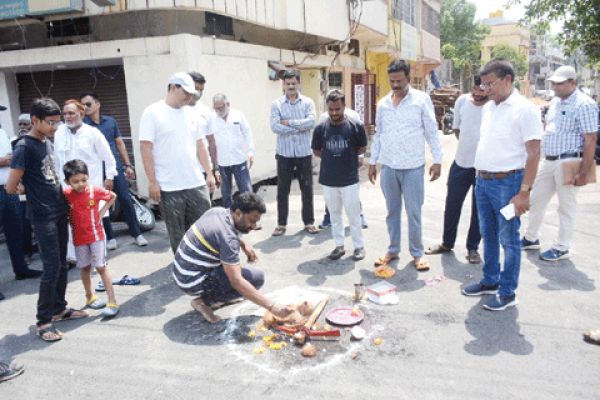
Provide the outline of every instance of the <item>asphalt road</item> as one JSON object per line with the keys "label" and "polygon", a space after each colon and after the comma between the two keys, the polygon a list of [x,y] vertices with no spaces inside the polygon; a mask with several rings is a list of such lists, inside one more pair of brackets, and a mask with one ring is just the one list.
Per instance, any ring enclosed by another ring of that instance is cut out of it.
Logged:
{"label": "asphalt road", "polygon": [[[119,249],[110,253],[110,267],[115,276],[131,274],[143,280],[139,286],[116,287],[122,314],[110,321],[101,321],[99,317],[59,323],[66,336],[62,341],[48,345],[34,335],[37,281],[13,281],[5,245],[0,245],[0,289],[8,298],[0,303],[0,358],[23,364],[27,371],[18,379],[0,384],[0,399],[221,399],[294,398],[469,399],[492,398],[537,399],[600,399],[600,347],[582,342],[581,331],[593,328],[600,329],[599,262],[597,252],[600,220],[600,185],[586,186],[580,193],[580,205],[571,258],[555,264],[539,261],[535,252],[523,256],[519,291],[520,305],[497,314],[482,309],[480,299],[460,296],[460,286],[480,278],[480,267],[466,264],[464,244],[469,211],[466,205],[455,252],[442,256],[431,256],[432,270],[420,274],[411,266],[405,239],[396,276],[389,281],[398,287],[400,303],[387,307],[366,303],[362,305],[368,337],[361,342],[349,342],[346,331],[339,342],[318,342],[319,355],[313,359],[303,359],[294,345],[256,355],[263,333],[257,331],[257,339],[247,336],[258,322],[247,302],[218,311],[227,320],[217,325],[208,325],[190,309],[189,300],[174,284],[167,269],[171,256],[163,223],[146,235],[151,245],[138,249],[119,224]],[[261,188],[269,209],[262,222],[264,229],[246,237],[259,251],[259,266],[265,270],[267,278],[264,292],[273,296],[307,289],[331,296],[331,306],[349,304],[354,282],[373,283],[372,260],[386,251],[385,205],[379,187],[364,181],[360,197],[370,226],[364,233],[368,259],[357,263],[347,256],[334,263],[324,258],[334,246],[328,230],[314,236],[302,232],[298,188],[294,183],[288,232],[280,238],[269,237],[276,222],[275,187]],[[426,247],[441,240],[443,208],[448,168],[454,151],[454,139],[443,137],[446,161],[441,180],[427,184],[423,221]],[[550,205],[543,228],[542,243],[548,247],[557,231],[556,201]],[[80,307],[84,302],[84,293],[76,271],[71,271],[67,297],[71,306]],[[317,219],[321,217],[324,206],[318,187],[315,199]],[[435,276],[442,276],[436,284],[427,286]],[[375,345],[373,339],[382,337],[383,343]],[[40,268],[39,257],[32,266]]]}

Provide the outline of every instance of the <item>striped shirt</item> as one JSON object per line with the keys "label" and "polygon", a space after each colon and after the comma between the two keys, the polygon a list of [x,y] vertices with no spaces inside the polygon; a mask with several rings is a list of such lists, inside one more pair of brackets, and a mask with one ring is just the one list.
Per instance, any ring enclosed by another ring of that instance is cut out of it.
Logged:
{"label": "striped shirt", "polygon": [[[299,94],[297,100],[292,104],[287,96],[283,96],[272,103],[270,119],[271,129],[277,136],[276,154],[285,157],[293,158],[310,156],[312,154],[311,145],[312,136],[311,131],[316,123],[316,116],[314,102],[309,98]],[[287,120],[290,126],[281,124],[281,120]]]}
{"label": "striped shirt", "polygon": [[[240,247],[240,240],[239,233],[235,227],[229,210],[221,207],[214,207],[203,214],[185,234],[175,254],[172,270],[172,274],[178,286],[188,293],[200,294],[204,289],[203,284],[209,272],[213,269],[220,267],[224,264],[234,265],[240,263],[239,251]],[[199,232],[203,240],[199,238],[195,230]]]}
{"label": "striped shirt", "polygon": [[374,165],[378,163],[385,165],[393,169],[413,169],[425,165],[425,153],[424,149],[425,141],[429,144],[435,164],[442,164],[442,152],[433,105],[430,98],[426,93],[410,87],[408,93],[396,107],[392,103],[392,91],[378,102],[376,114],[376,126],[377,130],[371,146],[370,164]]}
{"label": "striped shirt", "polygon": [[557,156],[564,153],[574,152],[583,150],[584,140],[584,134],[596,133],[598,129],[598,108],[593,99],[577,89],[567,99],[562,100],[556,96],[551,102],[546,117],[545,133],[543,139],[543,147],[545,156]]}

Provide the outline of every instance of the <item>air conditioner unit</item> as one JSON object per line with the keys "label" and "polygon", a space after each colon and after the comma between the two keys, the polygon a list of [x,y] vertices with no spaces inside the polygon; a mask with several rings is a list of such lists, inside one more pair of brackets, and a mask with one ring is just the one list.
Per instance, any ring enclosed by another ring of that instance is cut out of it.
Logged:
{"label": "air conditioner unit", "polygon": [[91,0],[93,3],[99,6],[115,6],[117,0]]}

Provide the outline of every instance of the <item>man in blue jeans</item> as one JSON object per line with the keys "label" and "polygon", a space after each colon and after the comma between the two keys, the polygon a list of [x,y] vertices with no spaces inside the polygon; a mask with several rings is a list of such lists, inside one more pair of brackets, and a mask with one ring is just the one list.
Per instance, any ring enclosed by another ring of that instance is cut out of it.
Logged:
{"label": "man in blue jeans", "polygon": [[[23,224],[21,212],[21,206],[18,195],[10,194],[6,193],[6,185],[8,180],[10,165],[12,158],[12,148],[8,135],[4,130],[0,128],[0,225],[2,225],[12,266],[16,279],[20,280],[39,277],[43,272],[29,269],[26,262],[23,245]],[[6,110],[5,106],[0,106],[0,111]]]}
{"label": "man in blue jeans", "polygon": [[[480,296],[486,294],[497,294],[482,305],[486,309],[493,311],[503,310],[518,303],[515,292],[518,285],[521,257],[519,227],[520,229],[520,216],[530,208],[530,191],[536,175],[540,156],[540,144],[542,130],[540,110],[532,103],[521,95],[513,86],[515,75],[514,68],[509,62],[502,60],[492,60],[485,65],[480,73],[481,79],[481,87],[492,101],[488,102],[483,108],[479,142],[474,165],[477,171],[476,196],[480,225],[484,246],[483,277],[480,282],[469,285],[462,289],[462,293],[467,296]],[[504,269],[500,269],[500,244],[504,250]],[[509,204],[509,212],[500,213]]]}
{"label": "man in blue jeans", "polygon": [[[135,243],[139,246],[146,246],[148,242],[141,233],[140,227],[132,201],[127,179],[135,179],[135,172],[130,162],[126,147],[114,118],[100,113],[101,104],[97,95],[91,91],[81,94],[80,98],[85,107],[85,117],[83,122],[100,130],[108,142],[117,164],[117,170],[118,174],[113,179],[113,186],[112,190],[116,193],[129,230],[130,235],[135,239]],[[114,235],[109,217],[104,217],[103,223],[107,241],[107,250],[113,250],[117,248],[117,243]]]}

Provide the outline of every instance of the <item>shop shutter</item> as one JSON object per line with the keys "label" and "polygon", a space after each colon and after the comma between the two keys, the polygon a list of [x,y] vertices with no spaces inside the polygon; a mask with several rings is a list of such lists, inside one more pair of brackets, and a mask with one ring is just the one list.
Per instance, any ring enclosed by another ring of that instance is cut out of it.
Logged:
{"label": "shop shutter", "polygon": [[73,98],[78,99],[81,93],[87,91],[94,91],[98,96],[102,105],[101,112],[115,118],[120,130],[129,153],[130,159],[134,160],[132,153],[131,132],[128,110],[124,71],[121,65],[95,68],[73,69],[21,73],[17,74],[19,101],[21,112],[28,112],[33,99],[43,96],[51,97],[61,106],[68,99]]}

